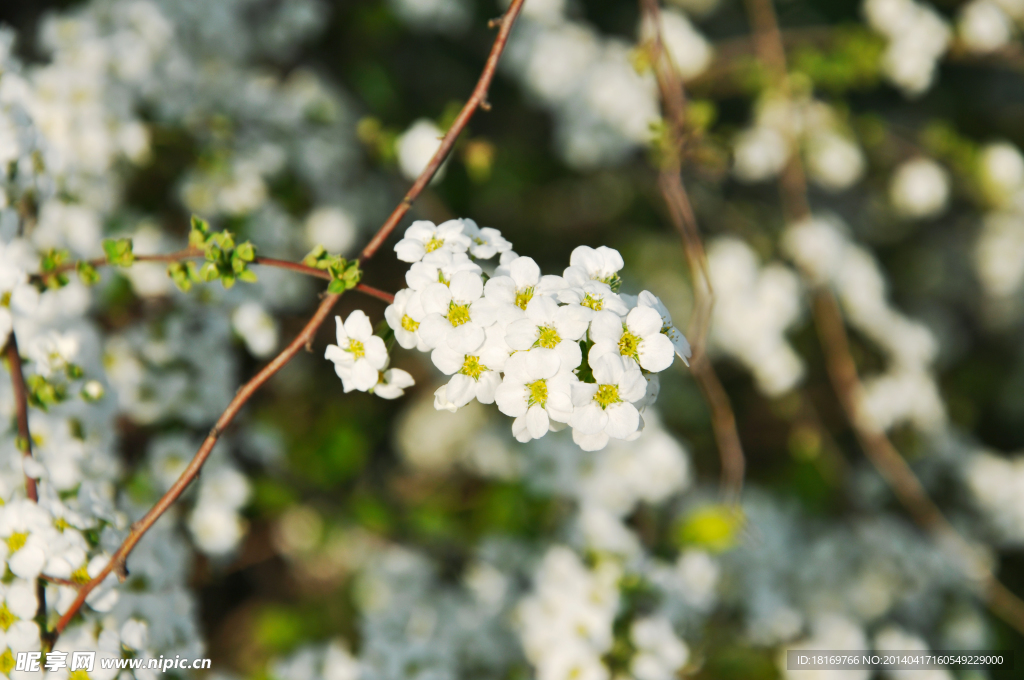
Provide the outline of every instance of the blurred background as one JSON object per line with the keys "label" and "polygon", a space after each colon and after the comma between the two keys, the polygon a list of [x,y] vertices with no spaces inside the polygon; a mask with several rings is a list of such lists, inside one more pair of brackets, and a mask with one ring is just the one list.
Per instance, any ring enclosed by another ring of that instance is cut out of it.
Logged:
{"label": "blurred background", "polygon": [[[452,415],[432,408],[440,376],[423,354],[396,349],[391,360],[417,380],[400,400],[343,392],[322,351],[334,335],[332,324],[251,401],[197,484],[159,526],[176,541],[182,595],[170,609],[190,620],[218,675],[286,680],[369,678],[788,678],[779,650],[815,645],[823,649],[1012,649],[1024,655],[1024,636],[987,609],[953,559],[913,522],[863,452],[829,381],[810,306],[814,275],[838,292],[864,388],[861,407],[916,471],[932,498],[1011,591],[1024,594],[1024,309],[1020,298],[1024,274],[1024,50],[1019,39],[1024,4],[1008,0],[866,2],[787,0],[774,2],[791,75],[783,90],[757,55],[746,5],[738,0],[665,1],[661,36],[690,98],[683,176],[700,225],[716,296],[707,348],[730,401],[747,465],[741,514],[722,504],[720,459],[709,408],[690,371],[679,362],[661,375],[661,394],[643,439],[595,454],[580,452],[564,432],[521,446],[510,437],[508,418],[475,402]],[[316,244],[353,257],[402,196],[474,87],[496,32],[486,26],[504,7],[478,0],[43,1],[2,3],[0,21],[13,39],[2,79],[17,72],[34,92],[34,123],[59,151],[31,188],[7,193],[34,244],[95,258],[102,236],[132,236],[137,254],[182,248],[192,212],[249,240],[266,256],[298,260]],[[624,255],[623,292],[658,294],[682,329],[694,313],[692,275],[658,187],[660,108],[635,1],[528,0],[487,99],[411,215],[437,222],[460,216],[497,229],[546,273],[560,274],[576,245],[609,245]],[[177,292],[159,264],[105,273],[83,315],[95,331],[96,369],[112,400],[107,419],[121,507],[137,514],[169,486],[237,387],[296,334],[317,304],[318,283],[260,268],[260,284]],[[580,586],[592,594],[588,656],[563,659],[538,640],[565,639],[549,592]],[[775,179],[795,156],[803,160],[814,219],[801,233],[785,220]],[[392,293],[404,287],[405,265],[391,255],[397,234],[365,268],[364,282]],[[386,304],[350,292],[335,310],[343,317],[358,308],[379,323]],[[914,677],[1012,678],[1021,671],[958,670]],[[816,677],[867,678],[870,672],[820,672]]]}

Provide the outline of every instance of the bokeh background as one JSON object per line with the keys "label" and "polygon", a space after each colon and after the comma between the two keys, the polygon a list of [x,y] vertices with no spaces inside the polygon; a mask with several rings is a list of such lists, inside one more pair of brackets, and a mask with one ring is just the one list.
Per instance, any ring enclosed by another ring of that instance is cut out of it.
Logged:
{"label": "bokeh background", "polygon": [[[476,403],[453,415],[432,409],[440,375],[421,354],[396,350],[391,361],[417,379],[401,400],[345,393],[321,352],[334,335],[331,324],[248,405],[201,480],[147,541],[176,540],[181,592],[175,616],[190,617],[218,675],[283,680],[348,679],[356,657],[373,678],[581,678],[547,665],[530,636],[558,635],[555,614],[531,623],[521,604],[540,588],[553,546],[568,546],[577,567],[595,578],[609,555],[626,555],[607,618],[608,640],[592,652],[609,677],[788,678],[778,650],[804,642],[830,648],[1015,649],[1024,664],[1022,634],[988,612],[950,558],[913,523],[860,449],[828,379],[821,350],[773,178],[794,148],[809,168],[811,206],[870,264],[836,285],[850,299],[880,287],[886,310],[922,331],[933,350],[902,373],[900,327],[888,346],[870,322],[851,321],[851,348],[862,376],[891,377],[871,394],[879,422],[960,532],[979,545],[1008,589],[1024,594],[1024,314],[1024,227],[1016,166],[1024,139],[1024,57],[1013,2],[988,2],[976,29],[963,16],[982,1],[910,3],[923,14],[888,36],[860,1],[784,0],[774,3],[788,52],[794,108],[771,111],[771,80],[757,59],[746,9],[738,0],[679,0],[664,4],[676,21],[666,42],[687,85],[693,134],[683,169],[719,294],[708,347],[733,409],[747,464],[742,519],[721,503],[719,454],[706,401],[681,361],[664,373],[651,436],[603,454],[584,454],[557,433],[529,446],[512,441],[507,418]],[[253,241],[264,256],[298,259],[317,243],[352,256],[395,205],[476,82],[495,33],[486,26],[503,8],[474,0],[51,2],[3,2],[0,19],[16,38],[8,58],[48,103],[36,119],[66,149],[49,194],[39,188],[17,207],[37,247],[69,247],[75,257],[97,256],[101,235],[131,235],[138,253],[167,252],[184,244],[191,212]],[[547,273],[561,273],[576,245],[609,245],[624,254],[623,291],[657,293],[682,328],[693,313],[692,277],[657,185],[658,100],[638,42],[639,5],[627,0],[530,0],[489,94],[492,109],[476,114],[443,171],[412,209],[418,219],[468,217],[499,230]],[[237,387],[298,331],[317,302],[317,284],[260,269],[260,285],[177,293],[160,267],[105,273],[86,312],[112,407],[106,421],[122,507],[136,513],[165,489]],[[644,648],[630,624],[655,613],[670,621],[688,650],[685,663],[657,671],[631,665]],[[364,283],[395,292],[407,268],[388,247],[365,267]],[[939,168],[910,188],[894,188],[896,173],[913,158]],[[337,313],[363,309],[377,323],[385,304],[347,293]],[[1022,671],[959,670],[952,678],[1017,678]],[[878,3],[876,16],[895,16],[906,3]],[[781,130],[781,142],[749,137],[751,130]],[[994,142],[1018,154],[993,159]],[[913,43],[892,56],[896,36]],[[349,654],[323,646],[341,639]]]}

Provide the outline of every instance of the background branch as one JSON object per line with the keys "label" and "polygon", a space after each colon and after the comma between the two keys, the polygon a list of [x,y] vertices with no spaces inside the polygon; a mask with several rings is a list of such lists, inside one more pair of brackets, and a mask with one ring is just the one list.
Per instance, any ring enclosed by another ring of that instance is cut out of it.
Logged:
{"label": "background branch", "polygon": [[[863,389],[849,345],[849,340],[839,304],[831,290],[820,285],[814,292],[813,315],[831,383],[846,417],[866,455],[918,525],[932,534],[936,541],[961,568],[965,576],[978,586],[989,609],[1019,632],[1024,633],[1024,602],[1001,583],[972,545],[960,535],[929,496],[923,485],[883,431],[869,425],[861,415],[858,398]],[[784,92],[788,89],[784,46],[771,0],[745,0],[754,33],[754,44],[760,59],[773,69],[776,87]],[[785,220],[791,224],[810,216],[806,178],[799,153],[795,151],[780,178],[779,186]],[[812,280],[803,272],[805,280]]]}
{"label": "background branch", "polygon": [[721,461],[721,483],[723,491],[731,501],[737,502],[741,494],[745,468],[745,459],[730,400],[706,354],[706,340],[714,303],[714,295],[707,266],[707,260],[693,208],[681,177],[683,152],[687,137],[685,110],[686,100],[684,88],[662,43],[660,33],[661,19],[657,0],[641,0],[641,10],[652,32],[652,59],[669,136],[663,152],[658,184],[673,223],[681,237],[691,276],[695,299],[694,314],[686,332],[692,343],[691,370],[710,409],[712,425]]}

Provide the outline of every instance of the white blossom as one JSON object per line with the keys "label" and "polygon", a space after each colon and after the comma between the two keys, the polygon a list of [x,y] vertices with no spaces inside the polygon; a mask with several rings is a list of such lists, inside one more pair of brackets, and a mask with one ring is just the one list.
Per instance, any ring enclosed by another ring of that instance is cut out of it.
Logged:
{"label": "white blossom", "polygon": [[504,379],[494,395],[499,411],[515,419],[512,428],[516,439],[521,442],[541,437],[548,432],[551,422],[567,423],[573,411],[570,386],[575,379],[571,372],[563,368],[558,354],[555,350],[540,347],[515,353],[506,363]]}
{"label": "white blossom", "polygon": [[560,360],[563,370],[570,370],[579,366],[582,360],[582,353],[578,341],[587,333],[587,318],[582,308],[571,306],[560,306],[551,297],[535,297],[526,305],[525,318],[508,323],[506,341],[513,350],[526,350],[536,347],[555,350]]}
{"label": "white blossom", "polygon": [[405,233],[404,237],[395,245],[394,250],[399,260],[411,263],[421,261],[426,254],[443,248],[452,252],[466,252],[470,245],[470,237],[463,233],[463,220],[453,219],[438,225],[426,220],[419,220],[412,223]]}
{"label": "white blossom", "polygon": [[906,217],[917,219],[924,219],[937,216],[945,209],[949,195],[949,174],[935,161],[925,158],[917,158],[901,164],[893,175],[889,190],[890,199],[897,212]]}
{"label": "white blossom", "polygon": [[583,450],[590,451],[600,450],[606,446],[610,438],[627,439],[634,435],[640,426],[640,415],[633,402],[639,401],[644,395],[647,385],[639,368],[635,363],[623,360],[618,354],[605,354],[591,363],[595,383],[575,382],[571,387],[574,410],[569,422],[573,429],[573,439]]}
{"label": "white blossom", "polygon": [[589,352],[591,362],[607,354],[624,357],[647,371],[659,372],[669,367],[674,359],[675,347],[668,335],[662,333],[663,323],[662,317],[658,310],[648,306],[638,306],[629,311],[624,319],[610,311],[603,311],[595,314],[590,327],[590,338],[594,343]]}
{"label": "white blossom", "polygon": [[369,319],[361,310],[355,310],[343,324],[340,317],[336,317],[337,344],[328,345],[324,358],[334,362],[336,372],[342,380],[344,391],[348,392],[353,390],[368,391],[378,383],[378,372],[384,368],[387,362],[387,351],[383,340],[373,334],[373,329]]}

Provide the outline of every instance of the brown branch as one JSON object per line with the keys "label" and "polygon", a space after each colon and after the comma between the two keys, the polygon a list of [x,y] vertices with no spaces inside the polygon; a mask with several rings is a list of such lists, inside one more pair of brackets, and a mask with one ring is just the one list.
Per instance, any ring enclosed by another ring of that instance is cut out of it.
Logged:
{"label": "brown branch", "polygon": [[[23,458],[32,458],[32,442],[29,428],[28,415],[28,392],[24,377],[22,363],[15,334],[13,329],[10,333],[6,347],[6,352],[10,370],[15,399],[17,427],[18,431],[18,445],[22,448]],[[38,502],[38,489],[36,480],[25,474],[25,483],[27,496],[34,502]]]}
{"label": "brown branch", "polygon": [[723,491],[732,502],[738,502],[742,490],[745,468],[745,458],[736,425],[736,419],[728,396],[706,354],[706,338],[714,303],[714,295],[707,264],[707,260],[694,211],[681,177],[683,152],[687,139],[685,90],[663,46],[660,34],[660,10],[656,0],[641,0],[641,10],[653,30],[652,60],[670,136],[663,153],[658,184],[669,211],[671,219],[681,237],[694,288],[695,310],[687,331],[692,341],[691,370],[711,411],[711,422],[721,461],[721,483]]}
{"label": "brown branch", "polygon": [[[832,291],[819,286],[814,294],[813,315],[831,383],[846,417],[866,455],[917,524],[930,533],[939,545],[957,562],[965,576],[979,587],[989,609],[1019,632],[1024,633],[1024,602],[1001,583],[968,541],[961,536],[930,497],[919,479],[882,430],[867,423],[861,413],[858,399],[863,389],[849,345],[848,335],[839,305]],[[754,43],[760,59],[772,67],[776,79],[775,86],[785,93],[787,87],[784,46],[771,0],[745,0],[754,33]],[[785,219],[792,223],[810,215],[807,184],[799,154],[794,153],[780,180],[780,191]]]}
{"label": "brown branch", "polygon": [[524,0],[513,0],[505,14],[499,19],[490,21],[490,26],[500,25],[499,31],[491,50],[483,71],[471,95],[442,140],[438,149],[408,192],[375,235],[365,247],[359,257],[360,262],[366,261],[374,255],[408,211],[416,197],[422,192],[453,147],[458,137],[478,108],[482,108],[484,103],[500,57],[506,45],[513,26],[524,4]]}
{"label": "brown branch", "polygon": [[[281,259],[257,256],[251,262],[256,265],[271,267],[288,270],[309,276],[329,281],[331,277],[327,271],[311,267],[304,264]],[[134,255],[135,262],[176,262],[188,259],[205,258],[203,250],[192,248],[187,248],[172,253],[148,255]],[[363,284],[357,284],[355,290],[389,303],[393,302],[394,295]],[[56,268],[46,274],[59,274],[74,270],[78,262],[70,262]],[[85,261],[92,267],[98,268],[110,265],[106,256]],[[33,275],[38,279],[41,275]]]}
{"label": "brown branch", "polygon": [[[317,331],[330,313],[340,294],[327,294],[308,323],[288,346],[238,391],[218,420],[189,464],[172,486],[142,518],[133,524],[128,535],[103,569],[93,578],[79,589],[77,597],[55,626],[54,638],[63,631],[80,610],[89,594],[113,572],[123,581],[127,576],[126,561],[131,551],[152,525],[160,518],[196,477],[224,430],[255,392],[305,347],[311,343]],[[398,207],[378,231],[360,257],[360,262],[371,258],[384,240],[435,173],[484,95],[493,76],[496,64],[524,0],[514,0],[502,20],[501,29],[473,95],[446,136],[441,148],[421,174]],[[365,286],[365,292],[384,293]]]}

